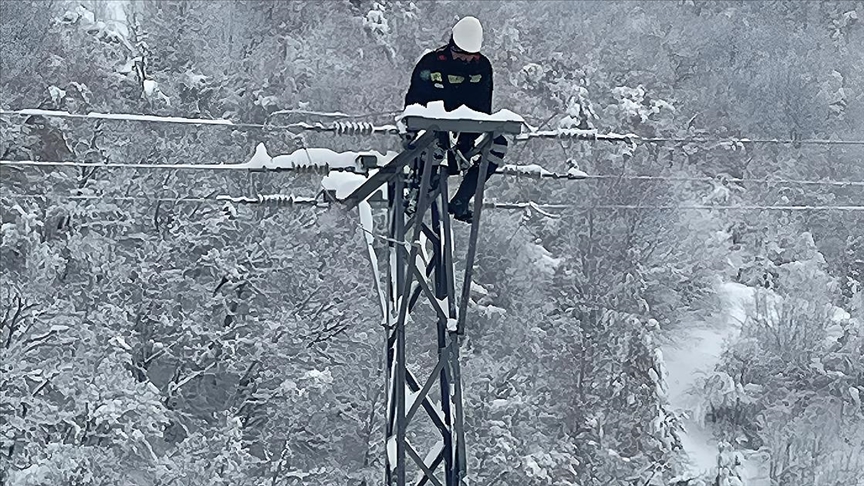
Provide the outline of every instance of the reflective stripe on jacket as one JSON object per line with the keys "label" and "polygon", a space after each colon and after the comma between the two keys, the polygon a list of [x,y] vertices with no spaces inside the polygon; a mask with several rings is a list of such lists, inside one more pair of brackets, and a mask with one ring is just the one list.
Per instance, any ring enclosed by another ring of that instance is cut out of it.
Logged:
{"label": "reflective stripe on jacket", "polygon": [[426,105],[430,101],[443,100],[446,110],[451,111],[463,105],[480,112],[491,114],[491,107],[493,84],[491,62],[480,53],[477,59],[469,62],[453,59],[448,45],[426,54],[419,60],[412,74],[410,87],[405,97],[405,106],[416,104]]}

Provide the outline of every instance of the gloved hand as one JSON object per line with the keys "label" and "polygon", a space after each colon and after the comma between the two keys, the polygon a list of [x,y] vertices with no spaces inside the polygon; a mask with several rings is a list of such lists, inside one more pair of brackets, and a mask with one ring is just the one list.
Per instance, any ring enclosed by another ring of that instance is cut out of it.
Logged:
{"label": "gloved hand", "polygon": [[471,160],[466,156],[474,147],[475,139],[468,137],[460,136],[454,149],[457,153],[456,156],[456,160],[461,170],[467,170],[471,165]]}
{"label": "gloved hand", "polygon": [[407,150],[410,148],[411,144],[417,137],[418,132],[414,131],[407,131],[400,134],[402,149]]}
{"label": "gloved hand", "polygon": [[454,155],[459,168],[459,169],[464,171],[469,169],[472,165],[471,160],[467,159],[464,154],[465,154],[470,150],[463,150],[457,147],[454,151]]}

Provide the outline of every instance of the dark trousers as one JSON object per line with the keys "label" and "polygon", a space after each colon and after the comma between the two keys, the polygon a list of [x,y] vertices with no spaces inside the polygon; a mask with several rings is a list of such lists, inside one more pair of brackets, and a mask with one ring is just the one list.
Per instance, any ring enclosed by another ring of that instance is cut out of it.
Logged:
{"label": "dark trousers", "polygon": [[[469,202],[476,192],[479,178],[479,164],[473,164],[465,173],[461,183],[450,203],[458,213],[468,209]],[[490,149],[488,166],[486,176],[487,181],[503,162],[503,158],[507,151],[508,143],[504,136],[498,136],[493,141]],[[447,150],[451,146],[448,132],[441,132],[437,142],[440,148],[448,153],[448,174],[453,175],[460,173],[459,163],[454,155]],[[455,148],[465,155],[472,150],[476,139],[482,134],[470,133],[462,133],[458,138]],[[422,173],[425,160],[425,156],[420,156],[415,160],[413,169],[414,179],[409,182],[409,186],[419,189],[419,178]],[[431,188],[437,187],[437,178],[434,173],[431,182]],[[391,182],[390,188],[392,192],[393,187]]]}
{"label": "dark trousers", "polygon": [[[476,192],[479,180],[479,164],[473,164],[466,172],[460,185],[450,204],[455,209],[463,210],[468,208],[469,202]],[[485,180],[488,181],[502,162],[507,150],[508,143],[505,137],[500,135],[493,140],[489,155],[488,167]],[[461,153],[467,153],[474,147],[474,143],[481,134],[461,133],[455,146]],[[458,173],[459,169],[457,159],[451,156],[448,160],[451,174]]]}

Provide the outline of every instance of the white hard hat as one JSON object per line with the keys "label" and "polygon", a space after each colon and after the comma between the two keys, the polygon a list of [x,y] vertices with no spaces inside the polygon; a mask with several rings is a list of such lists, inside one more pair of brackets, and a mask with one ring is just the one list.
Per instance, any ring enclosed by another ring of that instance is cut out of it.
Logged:
{"label": "white hard hat", "polygon": [[479,20],[472,16],[466,16],[456,23],[452,29],[452,36],[454,44],[461,50],[471,53],[476,53],[481,50],[483,38],[483,31],[482,26]]}

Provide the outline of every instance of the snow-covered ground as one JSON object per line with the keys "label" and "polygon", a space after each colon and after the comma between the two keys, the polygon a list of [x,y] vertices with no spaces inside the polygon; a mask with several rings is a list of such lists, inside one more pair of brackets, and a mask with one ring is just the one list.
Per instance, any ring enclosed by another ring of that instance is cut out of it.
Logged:
{"label": "snow-covered ground", "polygon": [[[708,322],[695,322],[678,330],[671,341],[662,347],[668,371],[668,390],[670,403],[675,410],[693,413],[696,409],[697,400],[689,392],[700,376],[711,372],[718,363],[727,340],[736,336],[747,314],[747,308],[753,304],[754,292],[752,288],[736,283],[725,283],[719,285],[717,290],[723,304],[723,311],[719,317]],[[714,438],[709,425],[703,425],[694,417],[684,420],[686,431],[682,437],[683,448],[689,457],[693,475],[713,472],[717,467],[718,444]],[[750,457],[742,451],[745,458],[745,485],[750,486],[768,486],[769,482],[763,469],[762,461],[757,457]]]}

